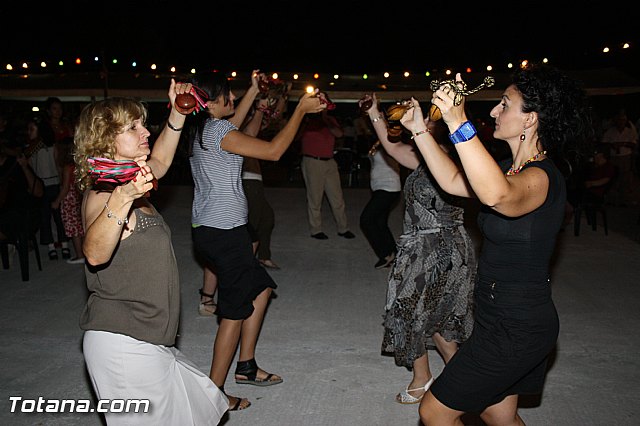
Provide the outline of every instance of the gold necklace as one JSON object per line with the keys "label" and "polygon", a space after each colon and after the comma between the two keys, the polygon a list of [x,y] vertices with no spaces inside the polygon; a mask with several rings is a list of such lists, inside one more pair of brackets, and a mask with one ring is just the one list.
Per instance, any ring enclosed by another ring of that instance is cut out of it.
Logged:
{"label": "gold necklace", "polygon": [[527,160],[523,163],[516,169],[514,169],[514,165],[512,164],[510,168],[506,173],[507,176],[511,176],[517,174],[521,171],[523,167],[532,162],[537,160],[538,158],[547,153],[547,151],[541,151],[543,152],[539,152]]}

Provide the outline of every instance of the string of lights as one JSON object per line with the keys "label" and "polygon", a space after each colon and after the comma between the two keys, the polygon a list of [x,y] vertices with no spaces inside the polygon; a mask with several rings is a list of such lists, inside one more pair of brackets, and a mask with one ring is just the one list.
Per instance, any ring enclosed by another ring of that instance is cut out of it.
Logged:
{"label": "string of lights", "polygon": [[[166,72],[174,74],[192,74],[205,71],[216,71],[220,66],[213,65],[197,67],[189,64],[179,63],[174,64],[144,60],[127,59],[115,57],[103,59],[101,55],[68,57],[59,59],[17,58],[2,65],[5,72],[11,74],[54,73],[97,70],[106,71],[130,71],[140,73],[149,73]],[[584,58],[584,63],[601,63],[612,56],[619,56],[615,61],[622,66],[628,64],[629,59],[634,53],[630,42],[623,42],[613,46],[605,45],[598,51],[590,52],[591,58]],[[443,64],[433,67],[426,66],[421,70],[412,69],[389,71],[384,71],[379,74],[385,78],[389,78],[392,74],[401,75],[405,78],[420,76],[430,77],[436,73],[452,74],[454,69]],[[526,64],[530,59],[519,59],[498,64],[491,64],[468,66],[456,71],[473,72],[507,71],[519,65]],[[320,74],[313,71],[301,70],[290,72],[278,71],[282,75],[287,74],[288,79],[297,80],[302,75],[312,75],[317,79]],[[362,72],[359,77],[365,80],[373,74],[366,72]],[[550,60],[546,57],[541,58],[533,58],[532,61],[546,62]],[[341,73],[322,73],[329,74],[336,80],[340,78]],[[229,71],[238,75],[243,71]]]}

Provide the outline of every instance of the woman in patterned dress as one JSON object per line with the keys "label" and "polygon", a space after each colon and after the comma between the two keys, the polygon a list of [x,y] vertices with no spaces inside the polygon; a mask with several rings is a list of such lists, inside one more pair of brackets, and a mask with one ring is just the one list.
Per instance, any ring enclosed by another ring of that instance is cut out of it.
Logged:
{"label": "woman in patterned dress", "polygon": [[[472,313],[472,296],[476,265],[473,243],[463,225],[463,209],[461,199],[447,195],[437,185],[423,164],[412,144],[390,143],[387,134],[387,124],[377,105],[377,100],[374,93],[372,107],[367,111],[379,139],[387,152],[403,166],[413,170],[404,183],[405,211],[403,225],[403,233],[398,240],[396,260],[390,272],[384,323],[385,330],[382,347],[383,353],[393,354],[396,364],[412,370],[413,378],[407,387],[396,396],[396,401],[405,404],[414,404],[419,402],[434,380],[429,366],[428,349],[436,348],[446,363],[455,354],[460,343],[464,342],[471,332],[473,322]],[[436,133],[435,123],[431,123],[432,132]],[[371,98],[366,94],[361,103]]]}
{"label": "woman in patterned dress", "polygon": [[60,193],[52,205],[55,209],[59,208],[60,210],[66,236],[70,238],[74,247],[75,255],[73,258],[67,259],[67,263],[74,264],[84,263],[84,255],[82,249],[84,231],[81,213],[82,195],[78,189],[75,182],[75,164],[73,155],[74,149],[73,137],[69,136],[60,142],[60,151],[62,176]]}

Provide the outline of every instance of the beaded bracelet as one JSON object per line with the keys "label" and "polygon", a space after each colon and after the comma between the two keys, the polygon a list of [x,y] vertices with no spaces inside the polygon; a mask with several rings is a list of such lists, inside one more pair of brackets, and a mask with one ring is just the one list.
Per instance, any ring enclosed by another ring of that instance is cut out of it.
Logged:
{"label": "beaded bracelet", "polygon": [[110,209],[107,203],[105,201],[105,208],[107,211],[107,217],[111,219],[113,217],[116,221],[118,226],[122,226],[123,224],[125,225],[129,223],[128,216],[123,219],[118,218]]}
{"label": "beaded bracelet", "polygon": [[411,137],[412,141],[416,137],[423,134],[428,133],[429,133],[429,129],[425,129],[421,131],[419,131],[415,133]]}

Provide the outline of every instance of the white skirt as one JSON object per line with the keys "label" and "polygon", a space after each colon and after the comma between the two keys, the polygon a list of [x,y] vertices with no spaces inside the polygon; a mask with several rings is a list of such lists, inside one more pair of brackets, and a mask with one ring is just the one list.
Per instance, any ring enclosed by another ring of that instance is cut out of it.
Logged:
{"label": "white skirt", "polygon": [[122,402],[118,407],[120,412],[104,413],[108,425],[210,425],[217,425],[228,408],[228,400],[218,387],[176,348],[148,343],[120,334],[90,330],[84,333],[83,346],[84,358],[98,400],[124,400],[125,404],[131,399],[150,400],[148,413],[122,412]]}

